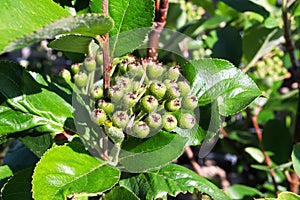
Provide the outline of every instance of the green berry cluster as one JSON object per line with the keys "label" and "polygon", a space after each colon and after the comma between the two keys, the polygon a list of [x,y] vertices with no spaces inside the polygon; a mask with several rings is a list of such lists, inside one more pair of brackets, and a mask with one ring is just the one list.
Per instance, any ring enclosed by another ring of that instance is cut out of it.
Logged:
{"label": "green berry cluster", "polygon": [[[191,114],[198,105],[198,101],[196,97],[190,94],[191,89],[189,84],[180,73],[180,66],[175,66],[169,67],[148,59],[138,60],[131,56],[120,58],[114,60],[114,71],[111,77],[111,85],[109,91],[109,99],[99,98],[96,103],[96,114],[102,119],[92,120],[107,127],[113,127],[114,132],[118,132],[122,131],[129,136],[144,138],[156,133],[162,129],[171,132],[177,127],[188,129],[192,129],[196,122],[195,117]],[[92,112],[92,119],[94,119],[95,112]],[[103,110],[105,116],[101,114]]]}

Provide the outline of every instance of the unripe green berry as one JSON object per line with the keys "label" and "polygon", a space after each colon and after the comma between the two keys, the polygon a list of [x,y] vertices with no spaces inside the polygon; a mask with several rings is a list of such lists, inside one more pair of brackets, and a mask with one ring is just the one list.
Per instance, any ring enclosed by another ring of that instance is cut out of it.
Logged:
{"label": "unripe green berry", "polygon": [[168,100],[165,104],[165,109],[168,111],[173,112],[179,110],[181,107],[181,103],[179,98],[174,98],[176,99],[173,99],[169,101]]}
{"label": "unripe green berry", "polygon": [[163,124],[163,128],[167,131],[171,131],[177,127],[177,120],[173,115],[169,114],[165,114],[164,116],[163,114],[162,120]]}
{"label": "unripe green berry", "polygon": [[182,100],[182,107],[187,110],[194,110],[198,105],[198,100],[196,96],[191,95],[184,97]]}
{"label": "unripe green berry", "polygon": [[156,113],[151,113],[146,119],[145,121],[148,125],[149,127],[154,129],[157,130],[161,128],[162,126],[162,116],[160,114]]}
{"label": "unripe green berry", "polygon": [[123,90],[119,87],[121,86],[114,85],[116,86],[112,86],[109,91],[109,93],[111,100],[113,103],[116,102],[120,101],[122,98],[124,94]]}
{"label": "unripe green berry", "polygon": [[112,139],[114,143],[119,143],[123,141],[125,136],[124,135],[123,131],[121,131],[123,130],[114,126],[112,126],[106,129],[106,134]]}
{"label": "unripe green berry", "polygon": [[110,103],[111,102],[106,102],[106,101],[102,99],[98,101],[97,107],[102,109],[107,113],[109,114],[113,112],[114,110],[114,104]]}
{"label": "unripe green berry", "polygon": [[188,113],[183,113],[185,114],[181,114],[178,121],[179,125],[180,128],[189,129],[193,128],[196,122],[196,120],[194,116]]}
{"label": "unripe green berry", "polygon": [[71,75],[70,71],[66,69],[62,69],[60,72],[60,76],[64,78],[66,80],[70,81],[71,79]]}
{"label": "unripe green berry", "polygon": [[172,67],[165,73],[164,78],[172,80],[175,80],[176,81],[180,75],[180,67],[178,66],[174,66]]}
{"label": "unripe green berry", "polygon": [[154,96],[150,95],[148,95],[144,96],[141,100],[141,104],[142,108],[145,112],[151,112],[157,109],[158,105],[158,101],[157,100]]}
{"label": "unripe green berry", "polygon": [[139,121],[135,123],[132,129],[133,131],[134,136],[140,138],[144,138],[148,136],[150,132],[150,128],[149,127],[146,123],[142,121]]}
{"label": "unripe green berry", "polygon": [[73,74],[77,74],[79,72],[82,65],[82,63],[76,63],[71,65],[71,70]]}
{"label": "unripe green berry", "polygon": [[124,111],[117,111],[113,114],[112,119],[112,121],[114,125],[120,128],[122,128],[126,126],[129,120],[129,118],[128,114]]}
{"label": "unripe green berry", "polygon": [[162,75],[164,70],[162,66],[156,63],[152,62],[146,65],[146,69],[147,75],[150,80],[156,79]]}
{"label": "unripe green berry", "polygon": [[183,97],[187,95],[189,94],[187,93],[189,93],[191,89],[189,83],[186,81],[179,81],[177,84],[180,90],[181,96],[183,96]]}
{"label": "unripe green berry", "polygon": [[120,88],[124,91],[124,93],[128,92],[132,90],[132,82],[129,78],[122,76],[123,77],[118,77],[117,80],[117,85],[121,87]]}
{"label": "unripe green berry", "polygon": [[127,69],[128,65],[126,60],[122,61],[122,62],[118,64],[118,68],[121,74],[125,74],[127,71]]}
{"label": "unripe green berry", "polygon": [[128,76],[133,78],[134,77],[139,78],[143,76],[144,72],[144,70],[142,66],[137,62],[132,62],[128,64],[128,68],[127,70]]}
{"label": "unripe green berry", "polygon": [[96,62],[99,66],[103,65],[103,54],[101,53],[99,54],[97,54],[96,57]]}
{"label": "unripe green berry", "polygon": [[74,80],[75,84],[79,87],[83,87],[87,85],[88,78],[86,73],[82,72],[80,72],[74,75]]}
{"label": "unripe green berry", "polygon": [[122,101],[122,105],[127,109],[132,108],[137,102],[137,94],[134,92],[130,92],[126,93],[123,97]]}
{"label": "unripe green berry", "polygon": [[167,99],[174,99],[180,97],[181,93],[180,94],[180,90],[179,88],[175,86],[172,86],[167,90],[166,95]]}
{"label": "unripe green berry", "polygon": [[101,125],[103,125],[107,119],[107,116],[104,110],[97,108],[93,110],[91,114],[91,117],[92,121],[93,121],[98,124]]}
{"label": "unripe green berry", "polygon": [[178,87],[177,83],[176,82],[176,81],[168,79],[165,79],[164,82],[163,82],[167,89],[168,89],[172,86]]}
{"label": "unripe green berry", "polygon": [[84,60],[83,64],[87,72],[91,72],[95,71],[96,67],[96,62],[94,58],[92,57],[88,57]]}
{"label": "unripe green berry", "polygon": [[163,98],[166,92],[166,87],[163,83],[159,81],[154,81],[156,82],[152,82],[149,89],[151,94],[158,99],[159,99]]}
{"label": "unripe green berry", "polygon": [[98,99],[100,99],[103,95],[103,91],[102,87],[98,86],[95,86],[92,91],[92,94],[93,98]]}

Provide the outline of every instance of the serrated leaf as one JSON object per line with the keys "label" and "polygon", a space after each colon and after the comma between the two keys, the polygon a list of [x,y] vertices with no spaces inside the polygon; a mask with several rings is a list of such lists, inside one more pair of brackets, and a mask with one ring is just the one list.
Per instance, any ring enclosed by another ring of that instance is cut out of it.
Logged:
{"label": "serrated leaf", "polygon": [[96,158],[86,153],[83,147],[78,147],[79,143],[72,146],[61,146],[55,147],[46,152],[37,165],[34,172],[32,182],[33,186],[32,190],[34,199],[38,200],[41,199],[58,200],[65,199],[69,194],[92,193],[101,193],[111,188],[118,182],[120,175],[120,171],[108,165],[103,161]]}
{"label": "serrated leaf", "polygon": [[68,94],[56,87],[51,83],[47,82],[42,76],[36,73],[30,73],[16,63],[9,62],[0,62],[0,94],[2,94],[4,102],[0,105],[0,115],[2,120],[0,120],[1,136],[2,136],[12,133],[33,129],[39,132],[60,132],[64,130],[66,121],[73,118],[73,109],[68,99]]}
{"label": "serrated leaf", "polygon": [[166,199],[167,195],[175,196],[180,193],[184,193],[189,192],[193,193],[195,188],[201,192],[210,195],[214,199],[230,200],[230,198],[216,186],[210,182],[206,179],[200,176],[194,172],[184,167],[175,164],[171,164],[164,167],[159,170],[151,172],[140,174],[125,174],[124,177],[120,181],[120,185],[134,191],[134,193],[138,195],[142,200],[147,199],[154,199],[161,198]]}
{"label": "serrated leaf", "polygon": [[1,15],[0,20],[0,54],[4,52],[5,47],[11,42],[17,38],[30,34],[51,22],[67,16],[70,14],[57,4],[50,0],[45,0],[39,1],[37,7],[37,2],[29,0],[16,1],[10,0],[0,0],[0,11]]}
{"label": "serrated leaf", "polygon": [[32,199],[32,195],[31,188],[32,188],[31,183],[32,178],[31,177],[33,173],[33,168],[29,168],[15,173],[4,186],[2,189],[2,196],[1,196],[3,200],[15,200],[17,199],[30,200]]}
{"label": "serrated leaf", "polygon": [[269,52],[273,48],[281,42],[282,42],[282,33],[280,29],[279,28],[269,29],[268,29],[261,24],[254,26],[249,29],[246,30],[243,39],[243,59],[246,65],[249,66],[253,66],[253,64],[257,61],[265,54]]}
{"label": "serrated leaf", "polygon": [[85,15],[71,16],[60,19],[50,23],[43,27],[30,34],[16,39],[9,44],[5,49],[5,51],[10,51],[21,48],[27,46],[32,43],[40,41],[44,39],[51,39],[58,35],[65,34],[79,34],[85,36],[94,37],[108,32],[112,29],[113,25],[113,20],[108,16],[100,14],[87,14]]}
{"label": "serrated leaf", "polygon": [[282,192],[278,195],[278,199],[276,200],[300,200],[300,196],[294,193],[290,192]]}
{"label": "serrated leaf", "polygon": [[300,144],[295,144],[293,147],[292,156],[292,160],[294,169],[299,177],[300,177]]}
{"label": "serrated leaf", "polygon": [[9,166],[5,165],[1,166],[0,167],[0,180],[7,178],[13,175],[13,173]]}
{"label": "serrated leaf", "polygon": [[89,44],[92,42],[93,38],[79,35],[65,35],[56,39],[48,44],[48,47],[58,50],[70,52],[88,54],[89,52]]}
{"label": "serrated leaf", "polygon": [[[154,18],[154,0],[146,0],[142,1],[136,0],[125,0],[121,1],[117,0],[109,0],[109,14],[113,19],[115,23],[114,27],[110,33],[110,44],[112,57],[117,57],[132,51],[141,44],[146,38],[147,33],[151,30],[153,18]],[[92,0],[90,7],[93,12],[97,12],[102,13],[102,8],[98,5],[101,5],[102,0]]]}
{"label": "serrated leaf", "polygon": [[252,188],[248,186],[237,184],[234,185],[229,187],[228,190],[228,195],[233,199],[243,199],[249,197],[262,197],[263,195],[260,191],[254,188]]}
{"label": "serrated leaf", "polygon": [[201,106],[206,105],[214,101],[218,102],[219,113],[226,116],[234,114],[240,111],[250,104],[253,100],[261,94],[261,93],[254,81],[240,70],[235,67],[229,62],[224,60],[218,59],[203,59],[199,60],[189,61],[186,65],[182,67],[182,71],[187,80],[191,83],[192,93],[198,97],[200,107]]}
{"label": "serrated leaf", "polygon": [[119,186],[114,188],[102,198],[104,199],[102,200],[114,200],[118,199],[127,200],[139,200],[139,198],[131,191],[124,187],[119,187]]}
{"label": "serrated leaf", "polygon": [[122,150],[120,154],[120,162],[125,168],[127,170],[131,172],[141,172],[156,169],[169,163],[177,158],[181,155],[186,144],[188,139],[180,136],[180,135],[167,132],[161,131],[153,136],[145,139],[131,138],[123,142],[122,146]]}

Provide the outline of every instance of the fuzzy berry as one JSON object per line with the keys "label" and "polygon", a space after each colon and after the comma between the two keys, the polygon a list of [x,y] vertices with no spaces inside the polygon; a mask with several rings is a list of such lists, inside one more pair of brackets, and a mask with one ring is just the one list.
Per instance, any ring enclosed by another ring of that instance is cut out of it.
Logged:
{"label": "fuzzy berry", "polygon": [[159,64],[152,62],[150,62],[150,63],[146,65],[146,69],[147,75],[150,80],[156,79],[162,75],[164,70],[162,66]]}
{"label": "fuzzy berry", "polygon": [[176,65],[176,66],[171,67],[166,73],[165,72],[164,78],[172,80],[175,80],[176,81],[180,75],[180,67]]}
{"label": "fuzzy berry", "polygon": [[122,62],[118,64],[118,68],[121,74],[125,74],[127,71],[127,69],[128,65],[126,60],[122,61]]}
{"label": "fuzzy berry", "polygon": [[133,78],[134,77],[138,78],[142,77],[144,73],[144,69],[143,69],[142,65],[141,65],[137,62],[131,62],[133,63],[129,63],[128,66],[128,71],[127,69],[128,76]]}
{"label": "fuzzy berry", "polygon": [[80,72],[74,75],[74,80],[75,84],[79,87],[83,87],[87,85],[88,78],[87,74],[83,72]]}
{"label": "fuzzy berry", "polygon": [[122,105],[127,109],[131,108],[136,104],[137,100],[137,94],[134,92],[130,92],[126,93],[123,97],[122,101]]}
{"label": "fuzzy berry", "polygon": [[97,107],[102,109],[107,113],[109,114],[113,112],[114,110],[114,104],[110,103],[111,102],[106,102],[106,101],[102,99],[98,101]]}
{"label": "fuzzy berry", "polygon": [[128,114],[124,111],[117,111],[113,114],[112,118],[112,122],[113,120],[114,125],[120,128],[122,128],[126,126],[129,120],[129,118]]}
{"label": "fuzzy berry", "polygon": [[142,108],[145,112],[151,112],[157,109],[158,105],[158,101],[157,100],[154,96],[150,95],[148,95],[144,96],[141,100],[141,104]]}
{"label": "fuzzy berry", "polygon": [[191,89],[189,83],[186,81],[179,81],[177,84],[180,90],[181,96],[183,96],[183,97],[187,95],[189,94],[187,93],[189,93]]}
{"label": "fuzzy berry", "polygon": [[177,127],[177,120],[173,115],[169,114],[165,114],[164,116],[163,114],[162,120],[163,124],[163,128],[167,131],[171,131]]}
{"label": "fuzzy berry", "polygon": [[102,64],[103,66],[103,54],[97,54],[96,56],[96,60],[95,58],[97,65],[101,66]]}
{"label": "fuzzy berry", "polygon": [[96,67],[96,62],[94,58],[92,57],[88,57],[84,60],[83,64],[87,72],[91,72],[95,71]]}
{"label": "fuzzy berry", "polygon": [[82,65],[82,63],[76,63],[72,65],[71,66],[71,70],[73,74],[77,74],[79,72]]}
{"label": "fuzzy berry", "polygon": [[148,125],[149,127],[154,129],[157,130],[161,128],[162,126],[162,116],[160,114],[156,113],[151,113],[146,119],[145,121]]}
{"label": "fuzzy berry", "polygon": [[92,91],[92,94],[93,98],[98,99],[100,99],[103,95],[103,90],[101,86],[95,86]]}
{"label": "fuzzy berry", "polygon": [[133,131],[134,136],[140,138],[144,138],[148,136],[150,132],[150,128],[149,127],[146,123],[142,121],[139,121],[135,123],[132,129]]}
{"label": "fuzzy berry", "polygon": [[128,92],[132,90],[132,82],[129,78],[122,76],[123,77],[118,77],[117,80],[117,84],[124,92],[124,93]]}
{"label": "fuzzy berry", "polygon": [[167,99],[172,99],[179,98],[181,94],[180,91],[179,87],[173,86],[172,86],[167,90],[166,95]]}
{"label": "fuzzy berry", "polygon": [[184,97],[182,100],[182,107],[187,110],[194,110],[198,105],[198,100],[196,96],[191,95]]}
{"label": "fuzzy berry", "polygon": [[167,89],[169,89],[171,86],[178,87],[178,85],[175,80],[167,79],[165,79],[164,82],[163,82]]}
{"label": "fuzzy berry", "polygon": [[106,134],[112,139],[114,143],[118,143],[123,141],[125,136],[124,135],[123,131],[122,130],[122,129],[112,126],[106,129]]}
{"label": "fuzzy berry", "polygon": [[66,80],[70,81],[71,79],[71,75],[70,71],[66,69],[62,69],[60,72],[60,76],[64,78]]}
{"label": "fuzzy berry", "polygon": [[193,128],[196,122],[196,120],[194,116],[188,113],[183,113],[185,114],[181,114],[179,118],[178,123],[180,128],[189,129]]}
{"label": "fuzzy berry", "polygon": [[166,92],[166,87],[163,83],[159,81],[154,81],[156,82],[152,82],[150,85],[150,88],[149,89],[151,94],[158,99],[159,99],[163,98]]}
{"label": "fuzzy berry", "polygon": [[174,98],[176,99],[173,99],[169,101],[168,100],[165,104],[165,109],[168,111],[173,112],[179,110],[181,107],[181,103],[179,98]]}
{"label": "fuzzy berry", "polygon": [[91,117],[92,121],[93,121],[98,124],[101,125],[103,125],[107,119],[107,116],[104,110],[97,108],[93,110],[91,114]]}
{"label": "fuzzy berry", "polygon": [[116,85],[114,86],[112,86],[109,91],[109,94],[112,102],[117,102],[121,100],[124,94],[123,90],[119,87],[121,86]]}

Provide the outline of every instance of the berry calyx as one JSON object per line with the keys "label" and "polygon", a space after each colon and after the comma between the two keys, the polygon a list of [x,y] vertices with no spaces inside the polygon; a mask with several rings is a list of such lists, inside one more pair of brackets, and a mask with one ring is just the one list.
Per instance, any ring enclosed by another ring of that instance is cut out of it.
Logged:
{"label": "berry calyx", "polygon": [[129,118],[128,114],[124,111],[117,111],[113,114],[112,119],[112,121],[114,125],[120,128],[122,128],[126,126],[129,120]]}
{"label": "berry calyx", "polygon": [[174,98],[176,99],[173,99],[169,101],[166,102],[165,107],[166,110],[172,112],[179,110],[181,107],[181,103],[179,98]]}
{"label": "berry calyx", "polygon": [[174,99],[180,97],[181,94],[180,91],[179,87],[175,86],[171,86],[167,91],[166,93],[166,97],[169,99]]}
{"label": "berry calyx", "polygon": [[166,92],[166,86],[160,81],[154,81],[156,82],[152,82],[150,85],[150,88],[149,89],[151,94],[158,99],[159,99],[163,98]]}
{"label": "berry calyx", "polygon": [[170,114],[166,114],[162,116],[163,128],[167,131],[171,131],[177,127],[177,123],[178,123],[176,118],[174,118],[176,117]]}
{"label": "berry calyx", "polygon": [[74,75],[74,80],[75,84],[79,87],[83,87],[87,85],[88,78],[86,73],[82,72],[78,72],[78,73]]}
{"label": "berry calyx", "polygon": [[196,122],[196,120],[194,116],[188,113],[183,113],[185,114],[181,114],[178,121],[179,125],[179,127],[185,129],[189,129],[193,128]]}
{"label": "berry calyx", "polygon": [[94,58],[92,57],[88,57],[84,60],[83,64],[87,72],[91,72],[95,71],[96,67],[96,62]]}
{"label": "berry calyx", "polygon": [[151,113],[146,119],[145,121],[149,127],[154,129],[157,130],[162,128],[162,116],[160,114],[156,113]]}
{"label": "berry calyx", "polygon": [[96,124],[103,125],[107,119],[107,116],[104,110],[97,108],[93,110],[91,114],[91,118],[93,122],[94,121]]}
{"label": "berry calyx", "polygon": [[141,100],[141,104],[142,108],[145,112],[151,112],[157,109],[158,105],[158,101],[157,100],[154,96],[150,95],[148,95],[144,96]]}
{"label": "berry calyx", "polygon": [[134,136],[140,138],[144,138],[148,136],[150,132],[150,128],[149,127],[146,123],[142,121],[139,121],[135,123],[132,129],[133,131]]}
{"label": "berry calyx", "polygon": [[198,100],[196,96],[191,95],[184,97],[182,100],[182,107],[187,110],[194,110],[198,105]]}
{"label": "berry calyx", "polygon": [[95,86],[93,90],[92,91],[92,97],[96,99],[101,99],[99,98],[103,97],[103,91],[102,87],[98,86]]}
{"label": "berry calyx", "polygon": [[106,101],[102,99],[100,100],[99,100],[97,105],[99,109],[100,108],[103,109],[106,113],[110,114],[111,113],[114,111],[114,104],[110,103],[111,102],[106,102]]}

